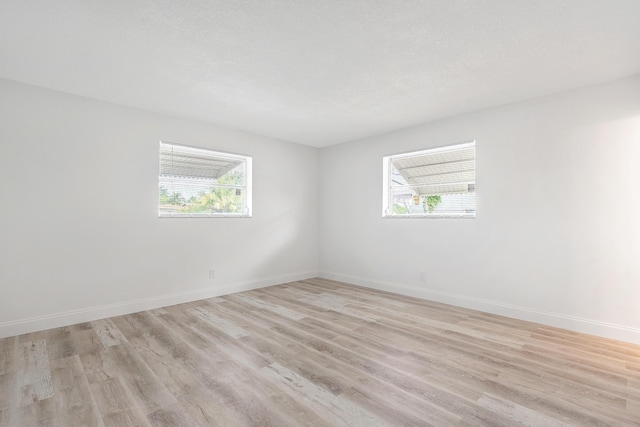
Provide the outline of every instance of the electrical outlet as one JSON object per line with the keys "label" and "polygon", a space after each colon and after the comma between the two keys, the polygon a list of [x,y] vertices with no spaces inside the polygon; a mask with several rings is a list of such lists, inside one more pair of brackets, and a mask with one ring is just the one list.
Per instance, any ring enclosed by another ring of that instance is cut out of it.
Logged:
{"label": "electrical outlet", "polygon": [[421,281],[425,282],[427,277],[427,276],[426,272],[421,272],[420,275],[420,281]]}
{"label": "electrical outlet", "polygon": [[212,279],[216,278],[216,270],[214,269],[209,269],[209,278]]}

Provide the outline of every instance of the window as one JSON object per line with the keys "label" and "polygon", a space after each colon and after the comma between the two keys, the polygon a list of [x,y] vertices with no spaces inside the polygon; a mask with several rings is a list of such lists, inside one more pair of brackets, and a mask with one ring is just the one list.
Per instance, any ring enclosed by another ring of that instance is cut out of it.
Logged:
{"label": "window", "polygon": [[251,183],[252,157],[225,153],[168,143],[160,142],[159,157],[159,196],[158,209],[159,217],[251,217]]}
{"label": "window", "polygon": [[421,151],[383,157],[384,180],[383,189],[383,217],[453,217],[474,218],[476,210],[475,185],[475,141],[468,143]]}

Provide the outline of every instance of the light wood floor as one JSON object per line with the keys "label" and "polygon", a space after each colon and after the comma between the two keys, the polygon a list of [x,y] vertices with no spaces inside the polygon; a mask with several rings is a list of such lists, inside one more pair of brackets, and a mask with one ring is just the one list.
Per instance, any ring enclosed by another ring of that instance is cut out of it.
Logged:
{"label": "light wood floor", "polygon": [[640,425],[640,346],[600,338],[468,310],[318,279],[314,279],[0,340],[0,426],[151,426],[312,426],[339,425],[362,426],[449,425],[488,426],[609,426]]}

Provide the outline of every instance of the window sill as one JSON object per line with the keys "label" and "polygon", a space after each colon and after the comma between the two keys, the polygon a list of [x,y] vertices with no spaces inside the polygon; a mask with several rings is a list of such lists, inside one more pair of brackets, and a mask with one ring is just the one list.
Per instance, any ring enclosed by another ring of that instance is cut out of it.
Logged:
{"label": "window sill", "polygon": [[252,218],[252,214],[159,214],[157,218]]}
{"label": "window sill", "polygon": [[385,219],[475,219],[477,215],[473,214],[431,214],[417,215],[383,215],[382,218]]}

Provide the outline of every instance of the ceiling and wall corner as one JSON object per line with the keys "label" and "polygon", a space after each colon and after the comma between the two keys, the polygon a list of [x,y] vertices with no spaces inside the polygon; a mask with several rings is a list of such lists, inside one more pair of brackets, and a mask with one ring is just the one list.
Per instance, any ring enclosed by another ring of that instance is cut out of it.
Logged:
{"label": "ceiling and wall corner", "polygon": [[279,139],[320,147],[392,131],[437,119],[629,76],[640,72],[640,31],[637,24],[640,4],[637,0],[513,0],[399,1],[375,0],[300,2],[286,0],[177,2],[173,1],[36,1],[6,0],[0,3],[0,77],[144,110],[211,123]]}

